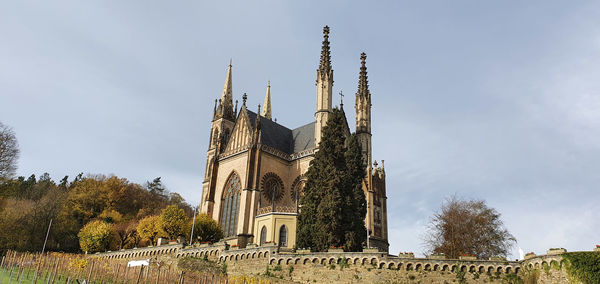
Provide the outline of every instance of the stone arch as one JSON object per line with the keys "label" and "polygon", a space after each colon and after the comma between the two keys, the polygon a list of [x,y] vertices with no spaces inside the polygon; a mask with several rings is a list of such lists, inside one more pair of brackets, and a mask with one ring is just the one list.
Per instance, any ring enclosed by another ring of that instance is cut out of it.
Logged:
{"label": "stone arch", "polygon": [[529,263],[528,267],[530,268],[528,269],[533,269],[533,264],[531,263]]}
{"label": "stone arch", "polygon": [[269,257],[269,253],[270,255],[269,251],[266,251],[264,254],[265,259],[267,257]]}
{"label": "stone arch", "polygon": [[261,252],[258,253],[258,258],[262,258],[263,253]]}
{"label": "stone arch", "polygon": [[321,258],[320,262],[323,266],[324,265],[327,263],[327,258]]}
{"label": "stone arch", "polygon": [[375,265],[377,262],[377,258],[373,257],[374,258],[371,258],[370,264]]}
{"label": "stone arch", "polygon": [[537,262],[534,264],[534,268],[537,269],[541,268],[540,267],[540,263],[538,262]]}
{"label": "stone arch", "polygon": [[502,267],[500,266],[498,266],[496,270],[497,273],[501,273],[502,271]]}
{"label": "stone arch", "polygon": [[245,259],[245,254],[241,254],[240,259],[243,260]]}
{"label": "stone arch", "polygon": [[520,271],[520,267],[515,267],[515,272],[517,275]]}
{"label": "stone arch", "polygon": [[448,271],[449,267],[448,264],[444,264],[442,267],[442,271]]}
{"label": "stone arch", "polygon": [[312,263],[315,264],[317,264],[319,261],[319,259],[315,257],[315,258],[312,259]]}
{"label": "stone arch", "polygon": [[433,269],[433,271],[438,271],[439,269],[439,264],[434,264]]}
{"label": "stone arch", "polygon": [[412,271],[413,269],[413,265],[414,267],[413,263],[408,263],[406,266],[406,271]]}
{"label": "stone arch", "polygon": [[362,258],[361,263],[363,265],[365,265],[367,262],[367,258]]}
{"label": "stone arch", "polygon": [[511,267],[509,266],[505,268],[505,273],[509,274],[510,272],[511,274]]}
{"label": "stone arch", "polygon": [[304,258],[303,260],[303,264],[306,265],[310,260],[308,258]]}
{"label": "stone arch", "polygon": [[421,263],[417,263],[415,266],[415,271],[420,271],[422,267],[422,264]]}
{"label": "stone arch", "polygon": [[275,259],[271,259],[269,262],[270,266],[271,265],[275,264],[276,260]]}
{"label": "stone arch", "polygon": [[403,264],[404,263],[400,262],[398,263],[397,264],[396,270],[397,268],[397,270],[401,270],[403,265]]}
{"label": "stone arch", "polygon": [[460,267],[460,271],[463,272],[465,272],[467,268],[467,266],[465,265],[461,265]]}
{"label": "stone arch", "polygon": [[485,272],[485,267],[482,265],[480,265],[478,269],[478,273],[480,273],[480,274]]}
{"label": "stone arch", "polygon": [[222,262],[224,258],[222,256],[220,257],[219,258],[219,262]]}
{"label": "stone arch", "polygon": [[472,273],[476,272],[476,266],[475,265],[471,265],[469,268],[469,272],[473,272]]}
{"label": "stone arch", "polygon": [[329,258],[329,264],[331,264],[336,263],[336,259],[332,257],[333,258]]}
{"label": "stone arch", "polygon": [[425,264],[424,269],[426,271],[431,271],[431,264]]}
{"label": "stone arch", "polygon": [[394,262],[390,262],[387,267],[389,269],[395,269],[396,264]]}
{"label": "stone arch", "polygon": [[225,262],[228,261],[228,256],[226,256],[223,258]]}
{"label": "stone arch", "polygon": [[378,264],[378,268],[381,269],[385,266],[386,263],[385,262],[381,262]]}
{"label": "stone arch", "polygon": [[253,252],[251,256],[252,259],[256,258],[257,253],[255,252]]}
{"label": "stone arch", "polygon": [[280,265],[281,265],[284,260],[285,259],[281,259],[281,258],[277,260],[277,264]]}
{"label": "stone arch", "polygon": [[356,265],[357,263],[357,261],[361,260],[359,258],[355,258],[352,260],[352,264]]}
{"label": "stone arch", "polygon": [[491,274],[493,272],[494,268],[493,266],[488,266],[487,269],[487,273]]}
{"label": "stone arch", "polygon": [[451,272],[456,272],[457,270],[457,266],[456,265],[452,265],[450,269]]}

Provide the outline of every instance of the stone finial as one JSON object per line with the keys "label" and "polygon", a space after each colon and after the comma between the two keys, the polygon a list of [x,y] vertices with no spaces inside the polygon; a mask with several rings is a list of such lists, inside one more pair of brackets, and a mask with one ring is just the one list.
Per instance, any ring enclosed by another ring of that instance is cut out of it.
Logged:
{"label": "stone finial", "polygon": [[377,169],[378,165],[378,164],[376,160],[375,160],[373,164],[375,166],[373,167]]}
{"label": "stone finial", "polygon": [[246,106],[247,96],[247,95],[245,92],[242,97],[243,101],[243,106]]}
{"label": "stone finial", "polygon": [[339,93],[340,97],[340,108],[343,109],[343,98],[344,96],[342,91],[341,89]]}

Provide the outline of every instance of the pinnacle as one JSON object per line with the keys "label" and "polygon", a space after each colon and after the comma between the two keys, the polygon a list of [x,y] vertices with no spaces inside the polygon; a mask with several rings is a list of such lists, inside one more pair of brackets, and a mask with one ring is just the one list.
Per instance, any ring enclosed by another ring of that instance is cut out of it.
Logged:
{"label": "pinnacle", "polygon": [[323,72],[327,72],[331,71],[331,59],[329,41],[329,26],[324,26],[323,31],[324,39],[322,43],[322,49],[321,53],[320,64],[318,70]]}
{"label": "pinnacle", "polygon": [[367,57],[364,51],[361,55],[360,60],[361,58],[361,64],[359,76],[359,81],[357,95],[366,96],[370,97],[370,93],[368,87],[368,79],[366,63],[366,59]]}

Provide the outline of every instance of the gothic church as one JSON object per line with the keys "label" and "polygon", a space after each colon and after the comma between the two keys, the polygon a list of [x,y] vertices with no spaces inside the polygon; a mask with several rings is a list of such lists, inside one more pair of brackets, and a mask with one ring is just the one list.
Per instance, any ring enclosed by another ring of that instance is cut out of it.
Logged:
{"label": "gothic church", "polygon": [[[294,248],[296,241],[296,218],[301,208],[300,199],[305,182],[305,174],[318,148],[322,130],[332,109],[333,70],[331,64],[329,40],[329,29],[326,25],[323,31],[324,37],[316,81],[316,109],[311,123],[291,129],[272,120],[270,83],[267,88],[262,111],[259,104],[257,113],[249,110],[246,105],[246,94],[239,110],[236,102],[234,108],[232,90],[232,64],[229,64],[223,92],[214,109],[202,196],[201,211],[211,216],[221,225],[228,244],[243,247],[250,245],[276,245],[282,248]],[[367,77],[366,55],[362,52],[358,88],[355,98],[356,120],[355,130],[363,151],[367,174],[363,186],[367,201],[367,214],[365,221],[369,236],[368,245],[388,253],[387,203],[384,166],[372,163],[371,100]],[[350,128],[346,126],[348,136]]]}

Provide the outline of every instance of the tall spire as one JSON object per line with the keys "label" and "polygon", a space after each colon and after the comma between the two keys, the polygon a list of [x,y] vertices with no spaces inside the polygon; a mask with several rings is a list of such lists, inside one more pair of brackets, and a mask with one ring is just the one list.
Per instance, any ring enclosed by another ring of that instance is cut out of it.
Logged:
{"label": "tall spire", "polygon": [[360,70],[359,77],[358,89],[357,94],[368,97],[370,101],[370,95],[368,83],[367,69],[366,64],[366,59],[367,57],[365,53],[363,52],[360,57],[361,61],[361,66]]}
{"label": "tall spire", "polygon": [[324,26],[323,31],[324,39],[322,43],[322,47],[319,67],[318,67],[317,72],[316,85],[317,97],[315,117],[316,124],[315,127],[315,144],[319,145],[321,138],[322,129],[327,123],[329,113],[332,111],[332,100],[333,78],[333,70],[331,64],[331,58],[329,42],[329,26]]}
{"label": "tall spire", "polygon": [[263,107],[264,105],[264,107],[261,114],[264,117],[268,119],[272,119],[271,104],[270,84],[270,81],[268,81],[268,84],[265,97]]}
{"label": "tall spire", "polygon": [[326,26],[323,29],[323,33],[324,39],[322,43],[322,49],[321,53],[319,69],[318,70],[325,73],[329,73],[332,67],[331,64],[331,59],[329,41],[329,28],[330,27]]}
{"label": "tall spire", "polygon": [[219,105],[217,113],[217,117],[220,118],[222,117],[227,119],[234,120],[233,104],[232,91],[232,61],[230,58],[230,62],[228,67],[227,74]]}
{"label": "tall spire", "polygon": [[371,95],[369,89],[366,62],[367,55],[363,52],[360,57],[361,61],[361,65],[359,75],[358,89],[355,96],[356,120],[356,134],[362,149],[362,153],[365,164],[370,168],[372,157],[371,120]]}

